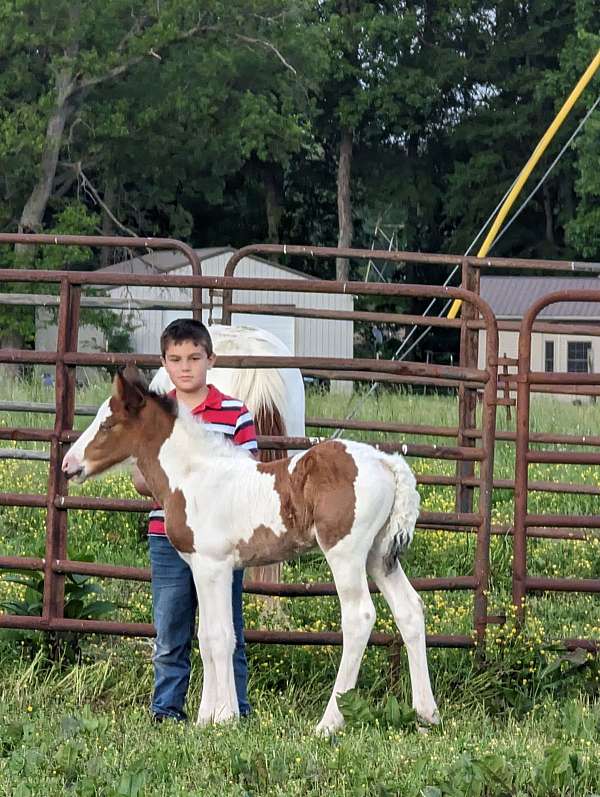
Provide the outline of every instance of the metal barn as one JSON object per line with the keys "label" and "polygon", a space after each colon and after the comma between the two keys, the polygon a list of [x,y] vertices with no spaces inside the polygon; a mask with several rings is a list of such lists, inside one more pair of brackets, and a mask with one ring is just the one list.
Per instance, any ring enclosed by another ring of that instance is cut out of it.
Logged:
{"label": "metal barn", "polygon": [[[248,324],[274,332],[297,356],[319,356],[337,358],[353,358],[353,322],[271,315],[233,313],[233,325]],[[353,296],[345,295],[274,291],[234,290],[233,303],[266,304],[304,308],[344,310],[353,310]],[[133,350],[137,353],[157,353],[160,335],[165,326],[176,317],[191,316],[191,311],[167,309],[132,309],[123,313],[134,323]],[[152,253],[120,262],[99,270],[99,273],[192,275],[191,267],[179,252],[157,251]],[[316,279],[302,273],[255,256],[247,256],[239,262],[234,277],[270,278],[302,281]],[[191,301],[191,291],[187,289],[139,287],[119,287],[108,290],[108,294],[116,298],[138,300]],[[223,276],[225,265],[235,250],[229,247],[196,250],[202,262],[202,274],[208,276]],[[203,289],[203,303],[212,304],[212,309],[203,309],[203,321],[218,323],[221,317],[220,292]],[[36,349],[52,349],[56,339],[56,326],[47,322],[37,324]],[[100,332],[83,326],[80,330],[80,350],[98,350],[104,348]],[[351,383],[337,383],[335,388],[348,389]]]}

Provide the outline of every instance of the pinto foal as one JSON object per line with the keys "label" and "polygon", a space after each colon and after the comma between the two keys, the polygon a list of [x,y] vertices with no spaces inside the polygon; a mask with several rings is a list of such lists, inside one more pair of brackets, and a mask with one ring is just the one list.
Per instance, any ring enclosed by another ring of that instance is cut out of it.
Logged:
{"label": "pinto foal", "polygon": [[350,441],[326,441],[288,459],[261,463],[193,420],[171,399],[147,391],[135,367],[115,377],[106,416],[77,462],[65,457],[64,472],[80,483],[132,458],[165,511],[167,537],[191,568],[198,595],[200,647],[204,676],[198,723],[226,721],[238,715],[232,660],[235,641],[232,622],[231,585],[233,568],[280,562],[319,545],[330,567],[341,605],[343,645],[341,662],[332,694],[317,730],[328,734],[344,725],[335,696],[354,688],[362,657],[376,618],[367,581],[368,572],[389,605],[407,648],[414,706],[420,718],[431,724],[439,720],[429,678],[422,604],[398,562],[399,553],[411,543],[420,505],[413,474],[401,456],[385,454],[366,444]]}

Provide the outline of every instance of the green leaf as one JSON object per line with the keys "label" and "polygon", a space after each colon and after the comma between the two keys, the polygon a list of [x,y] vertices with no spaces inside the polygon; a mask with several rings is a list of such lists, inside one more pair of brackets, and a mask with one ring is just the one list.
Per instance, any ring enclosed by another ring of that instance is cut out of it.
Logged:
{"label": "green leaf", "polygon": [[81,721],[84,728],[87,732],[94,732],[98,731],[100,734],[104,734],[108,728],[109,722],[108,717],[103,716],[99,717],[94,715],[93,714],[89,706],[86,705],[83,709],[81,715]]}
{"label": "green leaf", "polygon": [[102,587],[96,584],[71,584],[65,584],[65,594],[73,597],[82,598],[90,594],[102,592]]}
{"label": "green leaf", "polygon": [[539,676],[540,680],[544,680],[550,675],[560,669],[562,661],[562,657],[557,657],[548,663],[545,668],[541,672]]}
{"label": "green leaf", "polygon": [[[69,578],[74,584],[79,585],[85,584],[85,582],[89,580],[90,576],[84,574],[70,573]],[[78,561],[85,561],[81,557],[77,557]]]}
{"label": "green leaf", "polygon": [[42,602],[37,600],[32,602],[24,601],[8,601],[2,604],[10,611],[12,610],[14,614],[26,616],[38,616],[41,614],[42,606]]}
{"label": "green leaf", "polygon": [[82,600],[73,599],[75,600],[70,600],[65,604],[64,611],[64,616],[71,619],[76,618],[81,618],[82,612],[84,605]]}
{"label": "green leaf", "polygon": [[17,746],[22,740],[24,736],[24,725],[22,722],[14,721],[1,728],[0,729],[0,756],[5,756]]}
{"label": "green leaf", "polygon": [[127,772],[121,776],[116,793],[119,797],[138,797],[138,796],[146,781],[146,775],[145,771]]}
{"label": "green leaf", "polygon": [[337,695],[337,704],[346,722],[350,725],[365,724],[369,724],[373,722],[375,718],[372,710],[368,703],[359,693],[357,689],[352,689],[341,695]]}
{"label": "green leaf", "polygon": [[19,576],[5,575],[3,580],[24,586],[37,592],[43,592],[43,586],[44,582],[43,579],[38,579],[33,577],[29,578],[24,578]]}
{"label": "green leaf", "polygon": [[405,704],[400,704],[394,695],[389,695],[383,709],[383,721],[388,727],[399,728],[416,729],[418,722],[417,712],[411,707]]}
{"label": "green leaf", "polygon": [[[78,741],[72,739],[68,739],[60,744],[55,754],[55,760],[56,766],[69,780],[74,777],[77,770],[82,747]],[[65,718],[67,720],[74,718]]]}
{"label": "green leaf", "polygon": [[83,607],[80,616],[81,618],[90,619],[97,619],[111,615],[118,607],[118,605],[110,601],[95,601]]}
{"label": "green leaf", "polygon": [[77,718],[73,716],[67,716],[62,719],[60,724],[63,737],[72,737],[81,732],[83,726],[81,721]]}

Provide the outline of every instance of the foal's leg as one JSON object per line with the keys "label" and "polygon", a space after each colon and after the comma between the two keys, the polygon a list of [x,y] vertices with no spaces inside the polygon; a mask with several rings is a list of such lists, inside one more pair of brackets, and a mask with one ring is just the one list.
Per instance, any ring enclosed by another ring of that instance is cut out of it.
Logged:
{"label": "foal's leg", "polygon": [[431,688],[427,660],[423,603],[399,565],[389,574],[385,573],[381,551],[376,547],[370,554],[367,561],[367,569],[393,613],[394,619],[404,641],[408,657],[412,691],[412,704],[418,715],[427,722],[434,724],[439,723],[439,714]]}
{"label": "foal's leg", "polygon": [[231,595],[232,591],[232,567],[225,563],[205,559],[201,559],[192,566],[198,598],[200,620],[198,637],[202,659],[205,670],[202,696],[198,718],[198,724],[205,724],[212,721],[223,722],[240,716],[236,694],[232,659],[235,646],[235,637],[233,628]]}
{"label": "foal's leg", "polygon": [[203,677],[201,698],[197,722],[200,726],[212,722],[215,710],[216,698],[216,672],[212,652],[208,644],[203,644],[201,631],[207,622],[204,606],[200,602],[200,591],[197,584],[203,579],[201,564],[197,560],[197,556],[192,556],[189,563],[193,574],[198,600],[198,612],[199,616],[198,629],[199,646],[203,667]]}
{"label": "foal's leg", "polygon": [[364,557],[350,555],[344,549],[343,541],[325,554],[330,566],[340,601],[343,638],[343,649],[340,665],[332,693],[323,717],[317,727],[317,732],[326,735],[342,727],[344,723],[344,718],[338,707],[336,697],[355,687],[361,661],[372,629],[375,622],[375,609],[369,593],[366,575]]}

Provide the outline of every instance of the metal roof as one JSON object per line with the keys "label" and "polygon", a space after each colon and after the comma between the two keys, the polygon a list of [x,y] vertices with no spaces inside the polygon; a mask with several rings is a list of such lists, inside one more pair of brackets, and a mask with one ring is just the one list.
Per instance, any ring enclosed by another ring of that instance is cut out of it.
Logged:
{"label": "metal roof", "polygon": [[[110,265],[98,270],[109,273],[126,273],[147,275],[152,274],[165,274],[189,264],[182,252],[170,250],[156,250],[156,251]],[[251,253],[246,258],[266,263],[274,268],[304,279],[319,279],[295,269],[267,260]],[[226,253],[232,253],[236,251],[233,247],[229,246],[194,249],[201,261]]]}
{"label": "metal roof", "polygon": [[[550,293],[572,290],[593,290],[600,291],[600,279],[593,277],[560,277],[552,276],[544,277],[482,276],[480,288],[481,296],[491,307],[496,316],[503,319],[521,319],[528,308],[538,299]],[[552,319],[600,319],[600,303],[584,302],[561,302],[542,309],[539,318]]]}

